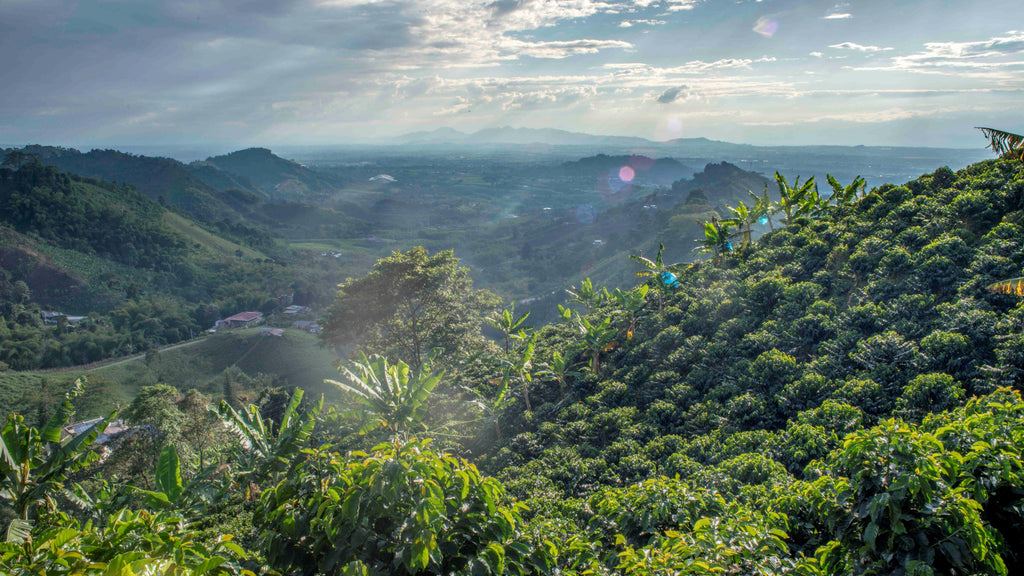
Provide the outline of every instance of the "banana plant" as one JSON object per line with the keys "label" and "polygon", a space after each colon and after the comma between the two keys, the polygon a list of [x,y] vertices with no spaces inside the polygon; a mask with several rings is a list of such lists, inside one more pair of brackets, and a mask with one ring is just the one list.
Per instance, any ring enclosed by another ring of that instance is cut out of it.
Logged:
{"label": "banana plant", "polygon": [[817,185],[807,192],[800,207],[798,215],[806,215],[812,218],[818,218],[825,214],[830,204],[830,197],[822,197],[819,193]]}
{"label": "banana plant", "polygon": [[991,293],[1024,296],[1024,277],[1018,277],[994,283],[986,287]]}
{"label": "banana plant", "polygon": [[771,201],[768,195],[768,186],[766,183],[761,197],[748,190],[750,196],[754,203],[751,211],[759,215],[757,220],[763,224],[767,223],[771,231],[775,231],[772,219],[772,215],[777,212],[777,207]]}
{"label": "banana plant", "polygon": [[152,509],[180,511],[190,517],[195,517],[203,511],[207,505],[215,501],[224,490],[224,485],[212,477],[219,465],[214,463],[206,467],[186,482],[183,481],[181,464],[174,445],[165,446],[158,458],[155,477],[157,490],[146,490],[137,487],[133,489],[144,498]]}
{"label": "banana plant", "polygon": [[25,424],[23,416],[11,413],[0,433],[0,502],[10,507],[17,516],[16,521],[8,526],[6,537],[11,541],[23,540],[30,531],[35,511],[40,505],[52,510],[56,508],[55,496],[67,490],[70,475],[96,461],[100,456],[90,448],[115,415],[116,411],[101,419],[79,434],[62,438],[64,427],[70,422],[74,409],[71,402],[83,390],[83,382],[78,380],[54,415],[41,430]]}
{"label": "banana plant", "polygon": [[366,421],[360,432],[365,434],[378,428],[383,428],[391,433],[394,438],[405,438],[410,432],[422,428],[425,415],[426,401],[434,388],[440,383],[443,373],[433,373],[427,364],[414,372],[405,362],[389,363],[385,357],[377,355],[368,357],[363,353],[360,360],[352,363],[354,370],[344,367],[340,370],[346,381],[324,380],[354,395],[363,408],[362,415]]}
{"label": "banana plant", "polygon": [[712,254],[714,263],[720,263],[722,254],[732,249],[731,240],[733,235],[730,230],[732,224],[729,220],[723,221],[719,221],[716,216],[711,218],[713,219],[701,223],[704,229],[704,237],[696,239],[698,246],[695,251],[700,254]]}
{"label": "banana plant", "polygon": [[566,391],[568,386],[568,378],[571,376],[576,376],[580,373],[570,370],[570,365],[566,358],[559,351],[553,352],[551,360],[540,364],[536,376],[543,377],[546,381],[558,383],[561,403],[566,401],[567,397]]}
{"label": "banana plant", "polygon": [[514,403],[514,399],[510,393],[510,381],[506,378],[502,378],[500,388],[497,394],[491,397],[486,396],[476,389],[469,387],[461,388],[469,394],[476,397],[467,403],[478,410],[486,421],[484,428],[493,425],[497,442],[501,444],[503,439],[500,421],[502,411]]}
{"label": "banana plant", "polygon": [[529,394],[532,381],[532,361],[535,349],[535,345],[538,335],[535,333],[529,338],[521,351],[512,358],[502,360],[504,367],[503,374],[504,388],[516,383],[522,390],[525,407],[527,411],[533,411]]}
{"label": "banana plant", "polygon": [[595,289],[590,278],[586,278],[578,288],[574,286],[566,291],[571,297],[570,302],[579,304],[585,307],[588,313],[601,304],[607,299],[607,291],[603,289],[599,290]]}
{"label": "banana plant", "polygon": [[303,397],[303,390],[296,389],[276,431],[273,426],[262,418],[258,406],[250,405],[238,412],[224,400],[218,405],[217,412],[226,428],[238,436],[239,442],[235,450],[235,461],[242,470],[241,477],[251,483],[257,483],[267,477],[279,474],[287,468],[290,457],[301,450],[310,436],[316,423],[316,417],[322,408],[322,399],[308,412],[299,413],[298,409]]}
{"label": "banana plant", "polygon": [[826,178],[833,191],[831,199],[838,206],[843,206],[848,205],[854,202],[858,199],[858,193],[862,198],[866,187],[866,180],[859,175],[848,185],[844,187],[833,177],[829,174],[826,174]]}
{"label": "banana plant", "polygon": [[641,311],[645,303],[645,299],[650,289],[649,285],[645,284],[628,291],[624,291],[618,288],[614,289],[610,294],[611,299],[615,305],[614,314],[625,318],[626,322],[626,326],[627,340],[631,340],[635,332]]}
{"label": "banana plant", "polygon": [[989,147],[999,156],[1017,160],[1024,160],[1024,136],[992,128],[984,127],[975,127],[981,130],[985,138],[989,139]]}
{"label": "banana plant", "polygon": [[738,207],[728,207],[729,211],[733,213],[733,218],[723,221],[742,230],[742,236],[741,247],[745,248],[752,244],[752,226],[764,216],[766,210],[759,200],[753,207],[748,207],[740,200]]}
{"label": "banana plant", "polygon": [[630,259],[638,263],[641,268],[636,274],[646,284],[655,288],[657,296],[659,314],[662,310],[664,294],[668,289],[678,287],[678,279],[670,270],[663,260],[664,245],[659,243],[659,249],[654,260],[644,257],[642,252],[638,255],[629,255]]}
{"label": "banana plant", "polygon": [[602,321],[593,323],[576,313],[573,318],[573,323],[580,338],[579,346],[590,358],[590,369],[595,375],[600,373],[600,356],[602,352],[612,350],[615,345],[615,336],[617,331],[612,325],[612,317],[605,317]]}
{"label": "banana plant", "polygon": [[803,215],[808,208],[805,201],[811,194],[812,190],[817,194],[817,188],[813,176],[801,185],[799,175],[792,186],[789,185],[784,176],[775,171],[775,178],[779,189],[780,199],[775,204],[779,211],[783,212],[786,216],[786,225],[790,224],[793,218]]}
{"label": "banana plant", "polygon": [[511,346],[511,341],[516,338],[522,339],[533,327],[523,326],[530,314],[529,311],[519,316],[515,316],[515,305],[513,302],[508,309],[504,309],[485,318],[485,321],[490,325],[503,333],[505,341],[505,353],[509,354]]}

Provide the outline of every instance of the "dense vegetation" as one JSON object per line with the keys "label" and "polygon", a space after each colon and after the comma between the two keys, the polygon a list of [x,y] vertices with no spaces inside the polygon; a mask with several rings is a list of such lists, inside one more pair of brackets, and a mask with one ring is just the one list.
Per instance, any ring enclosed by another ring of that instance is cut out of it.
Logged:
{"label": "dense vegetation", "polygon": [[[979,163],[957,173],[944,168],[899,187],[832,183],[834,195],[820,195],[811,181],[779,182],[775,202],[758,195],[729,213],[707,214],[699,244],[711,257],[695,265],[666,265],[663,252],[633,259],[642,283],[633,289],[604,290],[588,281],[573,287],[559,322],[535,331],[515,308],[489,313],[450,253],[397,252],[365,278],[349,281],[337,301],[327,339],[346,339],[352,305],[378,323],[360,343],[365,354],[345,367],[337,385],[348,397],[344,412],[307,400],[301,392],[267,394],[251,405],[231,396],[213,413],[203,409],[213,398],[158,386],[146,388],[122,414],[134,428],[110,444],[111,452],[92,452],[98,427],[60,443],[58,430],[70,416],[70,399],[38,430],[12,415],[2,433],[0,500],[8,513],[7,543],[0,547],[0,570],[16,574],[131,574],[173,569],[182,574],[243,574],[247,570],[302,574],[703,574],[712,572],[774,574],[1003,574],[1019,572],[1024,560],[1013,545],[1024,537],[1024,301],[1012,290],[988,290],[992,284],[1023,275],[1024,164],[1008,159]],[[389,286],[396,314],[423,302],[457,318],[486,318],[500,344],[437,337],[410,367],[395,328],[422,317],[378,313],[376,300],[356,297],[364,286]],[[762,211],[774,211],[773,230],[756,241],[742,236]]]}
{"label": "dense vegetation", "polygon": [[[220,318],[248,309],[268,313],[281,307],[282,297],[304,305],[329,302],[330,284],[339,278],[337,270],[311,261],[274,259],[252,248],[265,242],[247,236],[249,228],[224,222],[203,225],[179,215],[138,192],[135,188],[64,173],[41,163],[34,155],[11,153],[0,170],[0,371],[63,367],[84,364],[176,343],[202,333]],[[53,324],[44,324],[43,312],[62,312]],[[249,245],[233,243],[231,237],[250,238]],[[78,322],[69,322],[67,316],[82,316]]]}
{"label": "dense vegetation", "polygon": [[76,184],[70,175],[62,173],[55,168],[43,165],[33,156],[28,161],[16,170],[0,168],[0,221],[23,233],[31,233],[60,246],[88,253],[100,253],[124,264],[146,268],[168,267],[181,260],[185,252],[185,240],[166,228],[161,221],[163,209],[132,189],[119,187],[98,188],[81,180]]}

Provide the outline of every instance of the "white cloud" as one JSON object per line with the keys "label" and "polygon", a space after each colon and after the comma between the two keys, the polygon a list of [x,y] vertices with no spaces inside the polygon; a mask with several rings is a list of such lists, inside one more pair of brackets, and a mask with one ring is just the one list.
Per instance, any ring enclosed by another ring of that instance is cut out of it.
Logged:
{"label": "white cloud", "polygon": [[664,20],[654,19],[636,19],[632,20],[627,20],[620,23],[618,27],[624,28],[628,28],[632,27],[636,25],[646,25],[651,26],[662,25],[668,23]]}
{"label": "white cloud", "polygon": [[601,40],[585,39],[565,41],[530,42],[510,39],[500,43],[501,49],[517,56],[527,56],[537,58],[560,59],[579,54],[593,54],[603,49],[614,48],[628,48],[633,45],[625,41],[609,40]]}
{"label": "white cloud", "polygon": [[869,53],[894,50],[892,47],[882,47],[870,45],[863,45],[851,42],[844,42],[836,44],[829,45],[829,48],[851,50]]}
{"label": "white cloud", "polygon": [[820,58],[825,57],[823,53],[819,51],[814,51],[809,53],[809,55],[816,58]]}
{"label": "white cloud", "polygon": [[823,17],[823,19],[830,20],[850,19],[854,16],[850,13],[830,13]]}
{"label": "white cloud", "polygon": [[667,10],[670,12],[685,11],[694,9],[700,2],[700,0],[668,0]]}
{"label": "white cloud", "polygon": [[968,78],[987,78],[995,80],[1011,80],[1024,81],[1018,70],[1024,68],[1024,32],[1011,31],[1005,36],[994,37],[987,40],[968,42],[928,42],[924,44],[924,50],[907,55],[892,57],[888,65],[853,68],[860,71],[891,71],[958,76]]}
{"label": "white cloud", "polygon": [[965,42],[930,42],[925,44],[925,51],[900,58],[901,61],[925,63],[998,57],[1024,53],[1024,32],[1010,32],[1011,36],[997,37],[985,41]]}

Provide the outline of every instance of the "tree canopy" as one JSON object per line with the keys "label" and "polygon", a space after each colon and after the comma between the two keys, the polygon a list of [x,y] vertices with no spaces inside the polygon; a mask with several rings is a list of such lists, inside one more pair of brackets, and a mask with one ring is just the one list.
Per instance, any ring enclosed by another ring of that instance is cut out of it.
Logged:
{"label": "tree canopy", "polygon": [[349,279],[341,285],[334,303],[329,311],[323,335],[326,342],[336,346],[357,346],[367,352],[380,354],[390,359],[402,359],[415,369],[423,365],[432,351],[441,350],[440,363],[448,364],[466,356],[483,341],[480,331],[485,316],[498,307],[499,299],[485,290],[475,290],[467,268],[459,265],[459,261],[450,250],[431,255],[421,246],[405,252],[396,251],[389,257],[379,260],[368,275],[358,279]]}

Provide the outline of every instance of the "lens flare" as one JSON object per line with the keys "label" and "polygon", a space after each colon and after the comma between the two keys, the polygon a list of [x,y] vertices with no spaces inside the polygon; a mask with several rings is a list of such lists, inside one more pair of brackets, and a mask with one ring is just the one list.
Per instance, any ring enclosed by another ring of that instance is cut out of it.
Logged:
{"label": "lens flare", "polygon": [[667,119],[665,123],[665,127],[669,134],[676,136],[680,135],[683,131],[683,122],[681,118],[676,117],[672,117]]}
{"label": "lens flare", "polygon": [[758,19],[758,20],[753,29],[753,31],[767,38],[773,37],[778,30],[779,26],[779,21],[765,17]]}
{"label": "lens flare", "polygon": [[635,176],[635,172],[633,168],[629,166],[624,166],[620,168],[619,173],[619,179],[623,182],[631,182]]}

